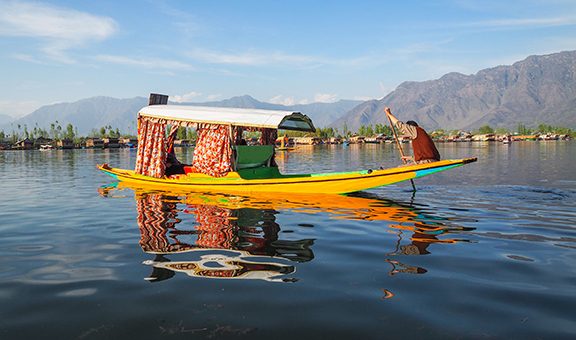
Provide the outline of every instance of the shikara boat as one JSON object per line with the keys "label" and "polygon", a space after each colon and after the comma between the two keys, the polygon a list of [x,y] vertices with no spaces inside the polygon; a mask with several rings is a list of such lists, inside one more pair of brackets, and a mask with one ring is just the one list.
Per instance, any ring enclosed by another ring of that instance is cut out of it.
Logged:
{"label": "shikara boat", "polygon": [[[274,160],[274,145],[278,130],[288,130],[314,132],[315,128],[309,117],[298,112],[251,109],[207,107],[175,105],[151,105],[141,109],[138,115],[138,150],[135,170],[118,169],[102,163],[96,167],[119,181],[159,189],[211,192],[265,192],[342,194],[365,190],[425,176],[464,165],[476,161],[476,158],[456,159],[384,169],[367,169],[343,172],[296,174],[281,174]],[[166,176],[166,164],[177,130],[180,126],[197,128],[198,136],[192,164],[184,167],[181,174]],[[242,131],[261,131],[260,145],[241,145]]]}

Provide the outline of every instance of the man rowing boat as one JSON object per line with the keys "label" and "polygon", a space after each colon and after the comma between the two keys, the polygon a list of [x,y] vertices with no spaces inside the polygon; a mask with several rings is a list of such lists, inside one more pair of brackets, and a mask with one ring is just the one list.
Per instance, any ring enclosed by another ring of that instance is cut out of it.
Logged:
{"label": "man rowing boat", "polygon": [[412,140],[412,145],[414,156],[412,157],[403,157],[403,161],[410,163],[422,164],[427,163],[435,162],[440,160],[440,155],[431,138],[424,129],[423,129],[414,121],[410,120],[405,123],[397,119],[391,112],[390,108],[385,108],[385,112],[388,117],[396,128],[398,128],[401,132]]}

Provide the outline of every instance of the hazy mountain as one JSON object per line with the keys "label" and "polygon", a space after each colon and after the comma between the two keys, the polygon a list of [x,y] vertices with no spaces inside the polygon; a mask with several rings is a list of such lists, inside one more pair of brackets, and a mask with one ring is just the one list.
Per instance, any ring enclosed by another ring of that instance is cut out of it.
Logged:
{"label": "hazy mountain", "polygon": [[[148,104],[147,98],[139,97],[128,99],[120,99],[108,97],[94,97],[71,103],[61,103],[44,106],[12,123],[14,127],[18,124],[22,126],[26,125],[30,132],[37,126],[49,130],[51,124],[57,122],[64,130],[68,123],[73,124],[78,130],[79,134],[86,135],[94,129],[98,131],[101,127],[109,125],[122,131],[136,131],[136,115],[139,109]],[[12,127],[4,130],[11,131]]]}
{"label": "hazy mountain", "polygon": [[8,115],[0,114],[0,126],[7,124],[8,124],[14,120],[14,118]]}
{"label": "hazy mountain", "polygon": [[473,75],[465,75],[458,73],[449,73],[439,79],[421,82],[404,82],[383,99],[362,103],[330,126],[339,127],[346,126],[353,131],[363,125],[380,123],[389,124],[383,112],[384,107],[388,106],[396,116],[403,120],[414,120],[427,129],[474,129],[486,124],[496,127],[516,128],[519,122],[533,128],[541,123],[572,127],[576,127],[576,50],[541,56],[531,56],[510,66],[500,66],[483,70]]}
{"label": "hazy mountain", "polygon": [[[93,130],[98,130],[102,127],[109,125],[122,131],[135,134],[137,112],[148,103],[147,98],[139,97],[128,99],[120,99],[108,97],[94,97],[71,103],[62,103],[44,106],[26,116],[7,124],[0,124],[0,129],[8,133],[14,130],[18,131],[16,126],[20,124],[22,128],[26,126],[30,132],[37,126],[49,130],[51,124],[56,122],[64,129],[69,122],[76,127],[80,135],[87,135]],[[316,103],[303,105],[286,106],[261,102],[247,95],[220,101],[199,103],[187,103],[187,105],[271,109],[291,111],[300,111],[310,116],[317,127],[325,126],[341,116],[357,105],[360,101],[343,100],[335,103]]]}

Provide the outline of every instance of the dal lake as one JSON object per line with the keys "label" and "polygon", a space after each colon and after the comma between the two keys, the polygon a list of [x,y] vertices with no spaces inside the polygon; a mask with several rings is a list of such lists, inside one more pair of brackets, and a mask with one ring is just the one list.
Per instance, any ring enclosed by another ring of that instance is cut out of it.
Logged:
{"label": "dal lake", "polygon": [[[478,162],[416,180],[416,194],[408,182],[344,196],[309,196],[272,195],[267,197],[194,193],[183,195],[127,189],[97,170],[94,164],[106,162],[119,168],[133,168],[136,152],[129,149],[104,150],[0,151],[0,316],[0,339],[297,339],[470,338],[551,339],[576,338],[576,142],[470,143],[438,144],[443,158],[478,157]],[[283,173],[342,171],[394,166],[400,158],[394,144],[374,145],[305,146],[276,156]],[[177,149],[178,159],[190,162],[193,149]]]}

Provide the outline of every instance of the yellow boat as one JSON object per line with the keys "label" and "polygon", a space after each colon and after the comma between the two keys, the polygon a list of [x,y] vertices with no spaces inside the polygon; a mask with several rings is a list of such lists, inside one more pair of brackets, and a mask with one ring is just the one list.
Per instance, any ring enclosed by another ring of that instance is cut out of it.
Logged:
{"label": "yellow boat", "polygon": [[[297,174],[281,174],[274,160],[274,145],[278,130],[315,131],[313,123],[307,116],[297,112],[250,109],[205,107],[176,105],[151,105],[141,109],[138,115],[138,152],[135,170],[113,168],[107,164],[97,165],[100,170],[120,181],[158,189],[212,192],[265,192],[342,194],[364,190],[422,177],[476,161],[476,158],[456,159],[384,169],[368,169],[344,172]],[[192,165],[180,167],[180,173],[167,176],[167,161],[178,127],[195,127],[199,131]],[[260,145],[241,145],[242,131],[260,131]]]}

